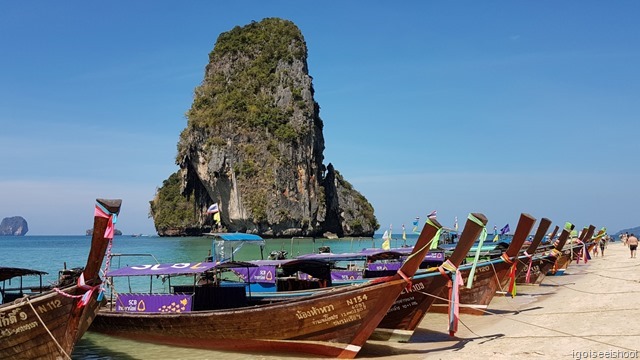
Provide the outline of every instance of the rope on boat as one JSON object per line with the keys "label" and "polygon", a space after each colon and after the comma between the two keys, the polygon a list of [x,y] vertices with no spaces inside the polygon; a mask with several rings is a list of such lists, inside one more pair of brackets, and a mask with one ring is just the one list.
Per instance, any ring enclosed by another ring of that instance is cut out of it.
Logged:
{"label": "rope on boat", "polygon": [[71,360],[71,358],[60,344],[48,328],[44,321],[43,321],[27,296],[26,296],[21,299],[27,300],[26,301],[40,322],[52,339],[59,349],[64,355],[65,359]]}
{"label": "rope on boat", "polygon": [[[583,290],[579,290],[568,286],[568,284],[560,284],[550,279],[548,280],[552,283],[553,283],[558,286],[562,286],[568,289],[578,292],[597,295],[614,294],[622,294],[635,293],[639,293],[640,291],[630,291],[608,292],[592,292]],[[640,281],[636,280],[628,280],[626,281],[640,282]],[[623,280],[627,280],[625,279],[612,278],[610,279]]]}
{"label": "rope on boat", "polygon": [[499,288],[501,292],[504,292],[504,290],[502,287],[502,285],[498,277],[497,270],[496,270],[494,265],[493,262],[490,262],[491,267],[497,284],[498,284],[498,288]]}
{"label": "rope on boat", "polygon": [[[640,309],[632,309],[626,308],[614,309],[610,309],[606,308],[608,309],[597,309],[598,314],[599,313],[608,312],[616,312],[623,311],[627,312],[632,311],[640,311]],[[567,312],[557,312],[555,313],[533,314],[522,313],[523,316],[536,316],[557,315],[563,315],[570,314]],[[583,311],[573,311],[569,313],[571,314],[593,314],[595,310],[587,310]]]}

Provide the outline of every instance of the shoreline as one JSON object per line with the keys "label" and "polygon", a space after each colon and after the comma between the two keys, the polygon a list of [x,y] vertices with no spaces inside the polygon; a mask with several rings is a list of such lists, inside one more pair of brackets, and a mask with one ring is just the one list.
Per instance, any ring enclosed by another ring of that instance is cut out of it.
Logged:
{"label": "shoreline", "polygon": [[595,256],[585,264],[572,262],[562,276],[546,276],[541,285],[518,285],[516,298],[497,294],[490,303],[487,314],[481,316],[461,314],[458,330],[454,339],[447,334],[447,314],[428,313],[409,343],[392,343],[369,340],[359,354],[358,358],[427,359],[475,359],[489,356],[493,359],[548,359],[638,358],[640,354],[640,320],[640,303],[637,299],[640,294],[640,260],[629,257],[629,249],[620,242],[609,243],[604,257]]}
{"label": "shoreline", "polygon": [[[461,314],[456,338],[448,336],[448,314],[428,313],[408,343],[368,340],[355,359],[391,359],[404,360],[427,359],[448,359],[475,360],[488,357],[492,360],[510,359],[557,359],[640,358],[640,311],[640,258],[629,259],[629,249],[620,242],[609,243],[605,257],[594,257],[586,264],[571,263],[563,276],[546,276],[541,285],[518,285],[516,298],[497,294],[488,306],[489,314],[480,316]],[[223,358],[232,360],[259,359],[265,360],[278,359],[300,360],[314,358],[300,354],[250,353],[216,351],[149,344],[88,332],[80,341],[72,355],[73,359],[99,358],[106,359],[144,359],[148,358],[207,359]]]}

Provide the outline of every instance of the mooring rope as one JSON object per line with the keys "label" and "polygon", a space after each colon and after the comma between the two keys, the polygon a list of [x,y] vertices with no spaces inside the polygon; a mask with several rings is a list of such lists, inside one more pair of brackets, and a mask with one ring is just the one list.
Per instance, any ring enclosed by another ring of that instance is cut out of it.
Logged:
{"label": "mooring rope", "polygon": [[[640,291],[629,291],[609,292],[591,292],[589,291],[576,289],[568,286],[568,284],[561,284],[556,282],[552,280],[547,278],[545,279],[547,279],[552,283],[558,286],[561,286],[566,288],[577,292],[596,295],[617,294],[639,293]],[[620,280],[625,280],[623,279],[617,279]]]}
{"label": "mooring rope", "polygon": [[[495,315],[516,322],[554,332],[564,335],[568,337],[577,338],[621,349],[631,351],[635,351],[638,349],[633,349],[618,345],[598,340],[592,339],[586,336],[577,335],[573,334],[563,331],[539,325],[516,319],[500,314],[492,312],[488,310],[480,309],[475,309],[490,315]],[[420,291],[420,293],[429,296],[448,302],[448,299],[443,298],[426,292]],[[479,337],[484,338],[491,338],[491,336],[485,336],[479,335],[474,332],[470,330],[473,334]],[[468,330],[470,328],[461,320],[459,320]],[[623,336],[637,336],[635,335],[618,335],[618,337]],[[527,336],[527,338],[535,338],[538,336]]]}
{"label": "mooring rope", "polygon": [[29,305],[36,316],[51,338],[57,346],[59,349],[64,355],[66,359],[71,360],[71,358],[60,344],[48,328],[44,321],[43,321],[27,296],[26,296],[21,299],[27,300],[26,301],[28,305]]}

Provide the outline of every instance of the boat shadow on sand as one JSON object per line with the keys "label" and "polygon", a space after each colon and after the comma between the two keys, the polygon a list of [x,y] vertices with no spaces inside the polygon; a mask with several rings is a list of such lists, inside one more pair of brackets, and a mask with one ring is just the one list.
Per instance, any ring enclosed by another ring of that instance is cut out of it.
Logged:
{"label": "boat shadow on sand", "polygon": [[[444,350],[457,351],[463,349],[468,343],[477,342],[481,344],[487,342],[502,338],[506,334],[498,334],[465,338],[452,337],[447,333],[438,332],[425,329],[416,329],[409,343],[391,343],[384,341],[368,341],[359,353],[361,357],[369,358],[384,357],[394,355],[427,354],[434,352],[440,352]],[[422,344],[431,344],[432,346],[426,349],[422,347]],[[421,348],[415,348],[410,345],[421,345]]]}
{"label": "boat shadow on sand", "polygon": [[537,306],[525,309],[488,309],[487,311],[488,313],[482,316],[503,315],[516,315],[521,313],[543,309],[545,307]]}

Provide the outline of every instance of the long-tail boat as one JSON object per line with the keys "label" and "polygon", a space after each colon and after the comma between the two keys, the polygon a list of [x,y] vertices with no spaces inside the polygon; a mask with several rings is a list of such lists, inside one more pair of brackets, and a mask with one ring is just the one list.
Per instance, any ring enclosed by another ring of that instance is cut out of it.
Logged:
{"label": "long-tail boat", "polygon": [[[147,305],[145,312],[112,311],[104,308],[99,312],[90,330],[127,339],[161,344],[206,349],[229,350],[245,352],[267,351],[303,353],[353,359],[415,273],[428,250],[428,245],[442,226],[433,220],[424,226],[412,253],[397,273],[391,276],[374,279],[365,283],[328,289],[313,295],[270,304],[244,307],[164,313]],[[212,287],[207,291],[200,291],[202,295],[223,296],[227,298],[226,304],[235,303],[240,304],[246,293],[233,288]],[[231,301],[229,297],[235,297],[238,301]]]}
{"label": "long-tail boat", "polygon": [[[570,243],[565,245],[562,249],[562,254],[558,256],[556,261],[554,265],[548,274],[555,275],[560,275],[564,273],[568,266],[574,258],[578,258],[581,256],[579,254],[586,250],[586,247],[584,245],[584,239],[590,238],[595,230],[595,226],[591,225],[585,230],[581,232],[580,236],[574,241],[572,238]],[[584,255],[585,257],[588,253]]]}
{"label": "long-tail boat", "polygon": [[[574,226],[570,223],[566,223],[566,224],[552,248],[547,251],[544,250],[540,252],[536,253],[539,247],[534,248],[530,246],[532,253],[526,255],[530,256],[529,261],[525,260],[528,264],[523,264],[522,270],[518,272],[516,282],[517,284],[538,285],[543,281],[547,274],[555,264],[558,257],[562,254],[562,250]],[[553,240],[560,226],[555,226],[554,230],[551,234],[550,239]]]}
{"label": "long-tail boat", "polygon": [[[459,238],[458,243],[454,251],[447,261],[440,266],[437,271],[424,271],[417,274],[411,279],[412,283],[411,287],[401,292],[372,335],[372,339],[387,340],[408,341],[432,304],[436,295],[440,294],[443,287],[449,286],[455,290],[457,286],[462,285],[459,280],[457,269],[467,255],[475,241],[486,228],[487,219],[483,214],[473,213],[468,216],[464,229]],[[450,328],[456,326],[454,321],[449,328]],[[455,296],[456,292],[451,292]]]}
{"label": "long-tail boat", "polygon": [[556,275],[558,272],[557,266],[558,260],[563,257],[570,260],[573,249],[570,247],[564,248],[574,228],[573,224],[567,222],[558,238],[554,243],[554,248],[548,253],[549,257],[548,261],[546,261],[537,269],[532,269],[532,276],[537,276],[534,281],[535,284],[540,284],[546,275]]}
{"label": "long-tail boat", "polygon": [[[526,256],[518,258],[517,268],[515,276],[515,282],[518,284],[523,283],[531,283],[531,273],[533,268],[539,268],[544,262],[547,256],[542,256],[542,252],[537,254],[539,247],[546,235],[546,233],[551,224],[551,220],[547,218],[542,218],[539,224],[536,232],[531,242],[526,247],[523,254]],[[559,227],[557,225],[549,238],[552,239],[558,231]]]}
{"label": "long-tail boat", "polygon": [[[40,293],[50,289],[43,286],[42,276],[49,274],[40,270],[22,268],[4,267],[0,267],[0,282],[2,282],[2,286],[0,286],[0,304],[10,302],[23,297],[26,290],[33,294]],[[26,276],[39,276],[39,287],[31,286],[23,286],[23,278]],[[19,282],[18,286],[13,286],[10,288],[12,281],[17,281]],[[5,283],[9,280],[9,284]]]}
{"label": "long-tail boat", "polygon": [[96,206],[91,246],[86,265],[77,283],[66,286],[57,287],[42,293],[20,297],[10,302],[0,305],[0,359],[69,359],[75,345],[90,325],[99,307],[101,282],[99,272],[107,248],[113,237],[115,217],[119,213],[121,201],[98,199]]}
{"label": "long-tail boat", "polygon": [[[484,314],[496,292],[503,289],[501,285],[507,283],[510,278],[515,280],[515,272],[517,269],[517,263],[518,255],[533,226],[537,220],[530,215],[522,212],[516,230],[509,246],[505,252],[499,258],[479,263],[475,269],[473,264],[468,264],[460,269],[463,280],[467,282],[467,286],[462,288],[459,293],[460,305],[460,313],[479,315]],[[449,309],[447,302],[443,300],[446,296],[444,291],[437,295],[441,298],[436,299],[429,311],[436,312],[445,312]],[[473,276],[473,280],[469,281],[469,276]]]}

